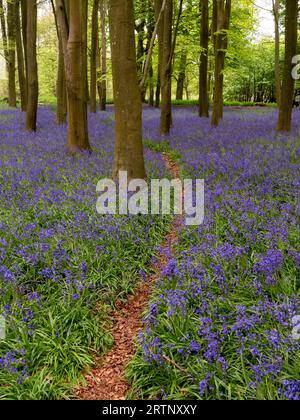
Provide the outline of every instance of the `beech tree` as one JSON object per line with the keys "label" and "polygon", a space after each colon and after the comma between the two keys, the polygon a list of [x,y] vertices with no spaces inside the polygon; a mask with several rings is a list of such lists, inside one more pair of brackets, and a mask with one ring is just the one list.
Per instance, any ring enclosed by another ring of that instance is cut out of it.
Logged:
{"label": "beech tree", "polygon": [[16,40],[15,15],[15,10],[16,4],[15,0],[8,1],[6,5],[7,7],[6,14],[4,6],[3,1],[4,0],[0,0],[0,17],[2,36],[3,45],[5,62],[8,75],[8,102],[10,107],[16,107]]}
{"label": "beech tree", "polygon": [[[150,107],[154,107],[154,81],[153,58],[153,51],[152,47],[153,37],[155,29],[155,24],[154,5],[151,0],[149,0],[147,5],[148,9],[147,14],[147,24],[146,22],[147,37],[146,35],[147,42],[145,50],[146,58],[143,69],[143,73],[147,72],[146,76],[148,80],[148,90],[149,92],[148,103]],[[149,62],[148,65],[147,58]],[[158,34],[156,33],[155,37]],[[150,57],[148,58],[149,53]],[[146,88],[147,91],[147,85]]]}
{"label": "beech tree", "polygon": [[218,126],[219,120],[223,118],[223,98],[224,76],[225,61],[228,45],[228,31],[230,22],[231,8],[231,0],[214,0],[213,4],[214,12],[214,16],[216,27],[216,31],[214,35],[215,39],[215,76],[214,99],[214,103],[212,119],[212,126]]}
{"label": "beech tree", "polygon": [[171,104],[172,96],[172,38],[173,8],[173,0],[166,0],[165,7],[163,13],[163,29],[162,31],[163,35],[162,42],[163,48],[161,62],[161,71],[160,75],[161,83],[161,111],[160,130],[161,134],[165,135],[169,134],[171,128],[172,122],[172,102]]}
{"label": "beech tree", "polygon": [[293,65],[292,60],[296,54],[297,50],[298,22],[298,0],[286,0],[285,5],[286,10],[285,25],[285,56],[284,73],[282,87],[282,91],[279,109],[278,127],[278,131],[291,131],[292,112],[294,91],[294,84],[295,82],[292,76],[292,69]]}
{"label": "beech tree", "polygon": [[7,70],[8,72],[8,59],[9,61],[8,54],[8,45],[7,34],[6,23],[5,10],[3,0],[0,0],[0,15],[1,29],[3,48],[3,53]]}
{"label": "beech tree", "polygon": [[20,9],[20,0],[16,0],[15,11],[15,19],[16,39],[16,43],[18,71],[19,85],[20,90],[21,108],[24,113],[27,109],[27,81],[26,77],[25,58],[25,52],[23,48],[24,44],[23,43],[21,26]]}
{"label": "beech tree", "polygon": [[[61,35],[58,24],[58,20],[54,0],[51,0],[51,3],[55,21],[57,35],[58,45],[58,53],[57,58],[58,56],[57,70],[56,89],[57,107],[56,111],[57,123],[60,125],[66,123],[67,119],[67,96],[66,87],[65,68],[63,48],[62,40]],[[67,13],[68,11],[68,3],[66,2]]]}
{"label": "beech tree", "polygon": [[[57,119],[57,123],[60,125],[66,123],[67,119],[67,94],[66,85],[65,68],[63,46],[62,39],[60,31],[58,26],[58,22],[54,0],[51,0],[52,7],[55,20],[57,34],[58,44],[58,54],[57,77],[56,86],[57,108],[56,113]],[[69,0],[65,0],[66,8],[67,17],[65,18],[69,19],[68,15],[69,11],[69,7],[68,2]]]}
{"label": "beech tree", "polygon": [[160,107],[161,89],[161,74],[162,66],[163,50],[164,28],[164,23],[163,14],[166,3],[166,0],[154,0],[155,19],[158,25],[158,29],[157,33],[158,39],[158,56],[157,79],[156,89],[155,102],[155,107]]}
{"label": "beech tree", "polygon": [[112,63],[116,125],[116,134],[115,155],[113,169],[113,177],[117,178],[120,171],[127,171],[129,179],[133,179],[138,178],[142,179],[146,178],[146,174],[144,160],[142,138],[142,109],[141,94],[138,81],[135,40],[134,11],[133,0],[109,0],[109,18],[112,58]]}
{"label": "beech tree", "polygon": [[72,0],[69,4],[69,12],[67,11],[66,2],[63,0],[56,0],[56,10],[59,30],[62,41],[66,80],[67,85],[68,107],[68,137],[67,148],[70,153],[74,153],[85,150],[91,150],[88,135],[87,110],[87,36],[86,32],[87,28],[87,4],[86,0]]}
{"label": "beech tree", "polygon": [[92,15],[92,23],[91,48],[90,71],[90,111],[95,114],[97,110],[97,56],[99,48],[99,27],[98,20],[99,4],[99,0],[93,0]]}
{"label": "beech tree", "polygon": [[[149,102],[150,106],[154,106],[154,95],[153,72],[153,62],[152,58],[153,52],[153,47],[157,33],[158,28],[155,25],[154,9],[151,0],[146,0],[146,6],[144,2],[140,2],[141,12],[140,10],[141,17],[136,24],[137,40],[138,38],[137,49],[138,73],[139,77],[142,101],[145,103]],[[149,99],[147,102],[146,98],[148,87],[149,89]]]}
{"label": "beech tree", "polygon": [[16,98],[16,38],[15,15],[15,10],[16,4],[15,0],[7,1],[7,23],[8,45],[8,71],[9,79],[8,83],[9,99],[9,105],[12,107],[16,107],[17,103]]}
{"label": "beech tree", "polygon": [[275,81],[276,99],[278,106],[280,106],[281,94],[281,90],[280,69],[280,0],[272,0],[273,11],[275,26]]}
{"label": "beech tree", "polygon": [[32,131],[36,131],[37,123],[38,95],[39,90],[38,81],[37,51],[37,0],[27,0],[27,67],[28,65],[27,74],[27,88],[28,96],[27,109],[26,126],[27,130]]}
{"label": "beech tree", "polygon": [[101,56],[99,56],[99,64],[100,70],[98,80],[99,78],[99,86],[98,91],[99,89],[100,103],[100,111],[106,111],[107,89],[107,84],[106,80],[107,72],[107,43],[106,26],[106,22],[107,6],[106,4],[107,0],[100,0],[100,8],[101,30],[101,46],[100,50],[101,52]]}
{"label": "beech tree", "polygon": [[[135,30],[137,34],[137,57],[138,77],[139,81],[141,81],[143,77],[143,62],[145,54],[145,48],[144,44],[145,34],[145,29],[146,21],[144,15],[138,22],[135,26]],[[142,102],[145,102],[146,90],[146,88],[147,90],[146,83],[142,86],[141,90],[141,94]]]}
{"label": "beech tree", "polygon": [[[158,106],[160,90],[161,88],[161,108],[160,129],[161,135],[169,135],[172,124],[172,73],[173,67],[172,63],[175,51],[178,31],[183,8],[183,0],[180,0],[178,4],[178,15],[173,33],[173,0],[156,0],[155,5],[155,14],[158,27],[157,31],[159,43],[159,63],[158,67],[159,73],[156,100]],[[156,29],[154,33],[156,36]]]}
{"label": "beech tree", "polygon": [[68,106],[67,105],[67,91],[66,84],[65,67],[63,50],[61,37],[58,34],[58,58],[57,81],[56,85],[57,107],[57,121],[58,125],[66,123],[67,119]]}
{"label": "beech tree", "polygon": [[209,117],[209,108],[208,85],[208,55],[209,33],[209,7],[208,0],[200,0],[201,26],[201,37],[200,45],[201,49],[200,60],[200,65],[199,88],[199,117]]}
{"label": "beech tree", "polygon": [[184,48],[180,55],[179,70],[178,78],[177,81],[176,100],[183,100],[184,84],[186,77],[187,56],[187,51]]}
{"label": "beech tree", "polygon": [[[153,3],[149,0],[148,3],[148,15],[147,36],[147,45],[146,49],[148,53],[150,48],[151,48],[151,44],[153,35],[155,28],[155,21]],[[154,107],[155,102],[154,97],[154,73],[153,64],[152,53],[151,55],[149,67],[149,97],[148,102],[150,107]]]}
{"label": "beech tree", "polygon": [[[22,34],[23,48],[24,54],[25,68],[26,88],[26,92],[27,90],[28,67],[27,48],[27,0],[21,0],[21,18]],[[27,94],[28,96],[28,91]]]}

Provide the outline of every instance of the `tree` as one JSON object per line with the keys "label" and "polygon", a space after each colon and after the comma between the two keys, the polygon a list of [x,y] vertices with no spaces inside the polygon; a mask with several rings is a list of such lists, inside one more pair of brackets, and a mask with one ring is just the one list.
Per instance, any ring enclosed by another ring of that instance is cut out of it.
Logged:
{"label": "tree", "polygon": [[[27,0],[21,0],[21,14],[22,32],[23,38],[22,36],[23,44],[24,55],[25,67],[25,76],[27,81],[28,75],[28,69],[27,46]],[[28,91],[27,94],[28,96]]]}
{"label": "tree", "polygon": [[113,170],[113,177],[117,178],[120,171],[127,171],[129,179],[133,179],[138,178],[142,179],[146,178],[146,174],[144,160],[142,138],[142,108],[141,97],[138,80],[135,43],[134,22],[134,13],[133,0],[109,0],[109,19],[111,43],[114,92],[115,113],[116,117],[116,135],[115,154]]}
{"label": "tree", "polygon": [[[139,20],[137,24],[135,24],[135,29],[137,33],[137,59],[138,73],[138,77],[139,81],[141,81],[143,77],[143,62],[145,54],[144,39],[145,41],[145,27],[146,23],[145,18],[143,15],[142,19]],[[146,90],[146,83],[142,86],[141,90],[141,94],[142,102],[145,102]]]}
{"label": "tree", "polygon": [[158,27],[157,31],[158,41],[158,57],[157,76],[157,80],[155,100],[155,107],[160,107],[161,89],[161,76],[162,66],[163,50],[164,28],[164,21],[163,19],[165,6],[166,4],[166,0],[154,0],[155,17]]}
{"label": "tree", "polygon": [[[148,7],[147,14],[147,20],[144,16],[144,27],[146,24],[147,32],[147,37],[146,35],[147,42],[146,47],[139,45],[138,51],[144,50],[142,60],[144,61],[139,69],[139,84],[142,96],[142,100],[146,102],[146,96],[147,88],[149,85],[149,105],[154,107],[154,86],[153,55],[153,51],[157,34],[159,38],[159,48],[158,71],[160,73],[161,66],[161,57],[162,47],[160,35],[160,32],[162,28],[162,21],[164,9],[166,4],[166,0],[152,4],[150,0],[148,0],[147,7]],[[159,107],[160,97],[160,74],[158,75],[157,83],[156,102],[157,102],[156,106]],[[138,44],[142,44],[140,39]],[[137,57],[141,56],[140,52]],[[144,32],[142,37],[144,39]],[[142,15],[145,15],[144,11]],[[141,35],[138,37],[141,38]]]}
{"label": "tree", "polygon": [[92,17],[91,53],[90,72],[91,72],[90,79],[90,110],[92,113],[96,113],[97,109],[97,55],[99,48],[99,29],[98,20],[99,4],[99,0],[93,0]]}
{"label": "tree", "polygon": [[25,62],[23,46],[23,41],[22,36],[20,16],[20,0],[16,0],[15,13],[16,14],[15,18],[16,40],[17,59],[18,67],[18,73],[19,83],[21,102],[21,108],[24,113],[27,109],[27,84]]}
{"label": "tree", "polygon": [[161,63],[161,94],[162,98],[161,103],[161,111],[160,130],[161,134],[166,135],[170,133],[172,122],[172,105],[171,101],[172,97],[172,40],[173,6],[173,0],[167,0],[163,14],[163,43],[162,41],[163,49]]}
{"label": "tree", "polygon": [[292,76],[292,58],[296,55],[297,49],[298,21],[298,0],[286,0],[285,35],[285,57],[284,72],[280,105],[279,109],[278,128],[277,126],[278,131],[291,131],[292,112],[294,89],[294,80]]}
{"label": "tree", "polygon": [[4,7],[3,0],[0,0],[0,17],[1,27],[2,37],[4,56],[7,72],[8,70],[8,60],[9,62],[8,53],[8,43],[6,26],[5,11]]}
{"label": "tree", "polygon": [[212,126],[218,126],[219,120],[223,118],[223,99],[224,77],[225,60],[228,46],[228,31],[230,22],[231,8],[231,0],[214,0],[213,6],[214,8],[214,17],[216,24],[216,33],[214,34],[215,40],[214,39],[215,47],[215,78],[214,99],[214,103],[212,119]]}
{"label": "tree", "polygon": [[16,107],[16,83],[15,79],[16,67],[16,40],[15,17],[15,10],[16,4],[15,0],[7,1],[7,8],[6,19],[5,16],[5,11],[4,7],[3,0],[0,0],[0,18],[2,34],[3,45],[5,62],[8,75],[8,101],[10,107]]}
{"label": "tree", "polygon": [[38,94],[39,90],[38,81],[37,52],[37,0],[27,0],[27,64],[28,68],[27,83],[28,100],[27,107],[26,128],[30,131],[36,131],[37,123]]}
{"label": "tree", "polygon": [[[138,40],[137,47],[138,73],[139,77],[142,100],[145,103],[149,102],[150,106],[154,106],[154,82],[153,78],[154,74],[153,69],[153,51],[158,30],[158,26],[161,21],[160,10],[159,8],[157,20],[155,19],[154,4],[151,0],[137,0],[135,9],[136,19],[136,24],[135,26]],[[148,101],[146,101],[147,89],[149,88],[149,96]]]}
{"label": "tree", "polygon": [[[149,0],[148,1],[148,13],[147,20],[148,18],[147,27],[147,44],[146,49],[148,55],[152,47],[152,40],[155,29],[155,20],[153,3]],[[148,99],[149,106],[154,107],[154,81],[153,58],[153,53],[151,53],[151,56],[149,66],[149,75],[148,73],[149,81],[149,101]],[[147,65],[147,61],[146,60],[144,67],[144,73]]]}
{"label": "tree", "polygon": [[184,85],[186,77],[187,56],[187,50],[184,48],[180,54],[179,71],[177,82],[176,99],[177,100],[181,100],[183,99]]}
{"label": "tree", "polygon": [[101,67],[100,76],[99,92],[100,94],[100,111],[106,111],[107,91],[107,84],[106,80],[107,74],[107,47],[106,24],[106,13],[107,11],[106,0],[100,0],[100,7],[101,29],[101,59],[100,57],[101,62],[100,69]]}
{"label": "tree", "polygon": [[82,27],[82,65],[83,79],[85,95],[84,100],[86,104],[85,108],[85,112],[87,131],[87,139],[88,137],[88,128],[87,123],[88,109],[87,105],[89,101],[89,88],[88,65],[88,54],[87,56],[88,50],[88,17],[89,3],[89,1],[82,2],[81,7],[82,15],[81,13]]}
{"label": "tree", "polygon": [[281,95],[281,90],[280,69],[280,0],[272,0],[273,12],[274,16],[275,28],[275,82],[276,98],[278,106],[280,107]]}
{"label": "tree", "polygon": [[209,32],[208,22],[209,20],[209,7],[208,0],[200,0],[201,26],[201,37],[200,48],[201,46],[200,62],[199,93],[199,117],[209,117],[209,108],[208,85],[208,54]]}
{"label": "tree", "polygon": [[[57,34],[58,44],[58,54],[57,77],[56,86],[57,108],[56,113],[57,119],[57,123],[60,125],[66,123],[67,119],[67,94],[66,83],[65,68],[63,46],[62,39],[58,24],[56,10],[54,0],[51,0],[52,7],[55,20]],[[68,2],[70,0],[66,0],[65,5],[66,3],[67,20],[68,18],[69,7]]]}
{"label": "tree", "polygon": [[80,151],[91,150],[88,135],[87,110],[87,38],[86,34],[87,22],[87,4],[86,0],[72,0],[69,4],[69,13],[67,13],[66,4],[64,0],[56,0],[56,10],[59,29],[62,40],[67,87],[68,105],[68,136],[67,149],[72,154]]}
{"label": "tree", "polygon": [[14,0],[7,2],[7,23],[8,45],[8,73],[9,79],[8,83],[9,101],[9,105],[12,107],[16,107],[17,104],[16,99],[16,34],[15,21],[16,13],[15,15],[16,1]]}

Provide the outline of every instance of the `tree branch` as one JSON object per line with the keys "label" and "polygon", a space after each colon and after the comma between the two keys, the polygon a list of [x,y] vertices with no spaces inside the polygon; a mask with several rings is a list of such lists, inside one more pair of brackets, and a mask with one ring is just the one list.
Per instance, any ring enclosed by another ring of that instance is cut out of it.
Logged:
{"label": "tree branch", "polygon": [[170,58],[168,64],[168,66],[170,66],[174,56],[176,45],[178,32],[180,20],[182,14],[183,6],[183,0],[180,0],[178,15],[176,25],[174,31],[174,36],[173,41]]}
{"label": "tree branch", "polygon": [[139,86],[141,90],[144,88],[146,82],[152,55],[154,47],[155,40],[158,32],[160,22],[162,18],[166,3],[167,0],[164,0],[162,4],[161,10],[156,23],[152,37],[149,48],[145,64],[143,76]]}

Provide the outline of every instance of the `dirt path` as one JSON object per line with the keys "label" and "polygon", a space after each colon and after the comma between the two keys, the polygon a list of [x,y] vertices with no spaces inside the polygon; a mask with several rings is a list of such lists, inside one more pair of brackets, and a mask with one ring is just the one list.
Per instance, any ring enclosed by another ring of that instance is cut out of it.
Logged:
{"label": "dirt path", "polygon": [[[141,317],[149,302],[149,299],[154,285],[159,279],[163,270],[167,265],[169,256],[172,252],[178,240],[178,233],[182,225],[182,217],[174,217],[171,229],[164,242],[160,256],[152,269],[153,273],[148,278],[141,281],[134,295],[131,296],[126,304],[118,308],[114,316],[115,322],[115,327],[113,333],[115,344],[102,360],[101,364],[86,376],[87,388],[79,389],[76,393],[77,398],[83,400],[124,400],[130,388],[130,386],[124,377],[126,368],[134,356],[136,351],[136,337],[143,327]],[[167,168],[174,178],[178,178],[180,176],[178,167],[167,155],[163,155],[164,160]]]}

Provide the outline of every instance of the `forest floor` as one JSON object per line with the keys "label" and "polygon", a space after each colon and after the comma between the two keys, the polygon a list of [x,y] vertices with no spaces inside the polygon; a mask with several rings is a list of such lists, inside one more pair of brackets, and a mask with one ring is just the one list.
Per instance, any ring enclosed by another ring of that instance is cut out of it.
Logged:
{"label": "forest floor", "polygon": [[181,399],[254,400],[300,399],[300,344],[297,328],[300,312],[300,132],[299,110],[294,111],[292,133],[277,133],[276,126],[278,115],[276,110],[258,107],[251,109],[224,109],[224,122],[216,129],[212,128],[209,120],[198,118],[196,110],[182,108],[174,110],[174,128],[168,140],[157,136],[157,119],[148,111],[144,117],[145,137],[162,147],[162,141],[179,155],[185,178],[205,180],[205,218],[202,226],[184,229],[179,236],[176,258],[170,260],[162,281],[158,283],[145,317],[146,323],[143,333],[139,337],[139,349],[126,375],[132,386],[129,398],[177,400]]}
{"label": "forest floor", "polygon": [[[144,108],[143,125],[145,142],[152,150],[145,150],[147,169],[150,178],[166,178],[167,172],[162,153],[166,151],[180,163],[181,175],[190,179],[205,179],[205,223],[199,227],[185,228],[167,238],[172,245],[178,241],[175,255],[169,252],[170,246],[160,249],[170,231],[170,217],[99,217],[95,210],[97,181],[110,175],[114,149],[114,126],[113,107],[105,113],[89,116],[89,131],[94,154],[73,159],[65,154],[66,126],[56,126],[54,113],[46,107],[39,110],[37,134],[24,131],[24,116],[20,111],[0,110],[0,306],[7,325],[7,340],[0,342],[0,399],[65,399],[74,397],[74,389],[97,360],[111,364],[120,375],[113,386],[100,384],[101,394],[86,393],[83,398],[104,397],[106,392],[113,397],[128,398],[197,399],[300,399],[300,344],[295,338],[293,321],[300,313],[300,208],[300,170],[299,111],[294,111],[293,130],[288,134],[276,133],[277,111],[269,108],[224,109],[224,122],[216,129],[212,128],[209,120],[198,118],[196,107],[175,107],[174,126],[169,137],[159,136],[159,110]],[[94,387],[99,366],[88,378],[88,386]],[[135,309],[133,314],[128,296],[138,296],[138,301],[133,298]],[[112,357],[127,354],[120,365]],[[129,336],[122,336],[122,326],[127,327]],[[123,315],[131,322],[124,324]],[[133,338],[138,333],[136,348]],[[130,366],[124,372],[127,360]]]}
{"label": "forest floor", "polygon": [[[99,180],[110,175],[114,150],[114,126],[113,111],[89,116],[90,138],[95,152],[79,157],[70,157],[65,153],[66,126],[57,126],[54,113],[47,108],[40,108],[38,116],[38,129],[36,133],[29,133],[24,130],[25,115],[17,110],[2,110],[0,116],[0,130],[1,136],[0,185],[0,309],[6,319],[7,331],[6,340],[0,342],[0,399],[62,399],[72,397],[74,384],[78,384],[84,370],[94,363],[93,354],[106,354],[113,344],[112,328],[114,321],[112,316],[119,302],[125,303],[136,287],[140,277],[149,275],[149,267],[159,253],[159,247],[169,230],[170,217],[147,217],[99,216],[96,211],[96,186]],[[146,150],[146,164],[149,175],[155,178],[165,177],[167,173],[161,154]]]}
{"label": "forest floor", "polygon": [[[94,369],[86,377],[87,386],[78,390],[75,395],[82,400],[125,400],[130,390],[130,385],[126,379],[125,376],[128,365],[135,355],[137,348],[137,338],[143,327],[142,317],[149,304],[150,298],[153,291],[153,286],[161,279],[166,268],[169,262],[170,257],[174,256],[175,248],[178,243],[178,235],[183,226],[183,220],[181,216],[176,216],[171,224],[170,231],[167,235],[161,248],[160,253],[150,270],[150,274],[146,278],[142,278],[134,294],[130,296],[127,303],[118,306],[116,311],[113,316],[115,325],[113,329],[114,345],[103,359],[97,360],[98,367]],[[180,171],[178,165],[165,153],[163,157],[167,169],[170,174],[175,179],[180,177]]]}

